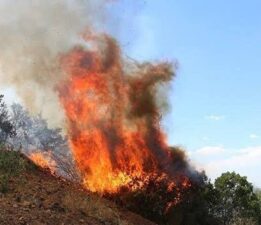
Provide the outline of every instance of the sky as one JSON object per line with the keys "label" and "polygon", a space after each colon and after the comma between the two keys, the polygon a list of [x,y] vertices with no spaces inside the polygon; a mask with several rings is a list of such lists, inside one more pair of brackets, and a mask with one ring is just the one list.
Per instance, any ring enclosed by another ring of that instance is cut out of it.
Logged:
{"label": "sky", "polygon": [[[261,102],[261,76],[260,72],[261,58],[261,16],[260,12],[261,0],[234,0],[230,1],[224,0],[215,1],[203,0],[194,1],[182,0],[122,0],[120,1],[113,1],[107,6],[111,16],[107,23],[109,30],[119,41],[125,55],[139,60],[172,61],[178,61],[179,65],[176,79],[172,83],[168,93],[170,106],[168,113],[164,117],[162,124],[167,134],[169,144],[182,146],[186,151],[191,163],[197,168],[206,170],[207,174],[213,180],[223,172],[230,171],[235,171],[247,177],[254,185],[261,187]],[[4,92],[7,103],[16,97],[10,89]]]}
{"label": "sky", "polygon": [[169,93],[170,110],[164,117],[162,124],[168,136],[168,140],[171,145],[178,145],[185,148],[192,164],[199,168],[204,168],[208,174],[213,180],[223,172],[230,171],[235,171],[247,177],[255,185],[261,187],[261,91],[261,76],[260,72],[261,58],[261,1],[257,0],[245,1],[241,0],[233,1],[222,0],[216,1],[202,0],[196,1],[160,0],[138,1],[124,0],[109,7],[115,14],[114,22],[121,23],[117,28],[112,21],[111,27],[116,27],[113,31],[120,41],[124,51],[128,56],[141,60],[156,60],[179,61],[179,67],[176,80],[172,84]]}

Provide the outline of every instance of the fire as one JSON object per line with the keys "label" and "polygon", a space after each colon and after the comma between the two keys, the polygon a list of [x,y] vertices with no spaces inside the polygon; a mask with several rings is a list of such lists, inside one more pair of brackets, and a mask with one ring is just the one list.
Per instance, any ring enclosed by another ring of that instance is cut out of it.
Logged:
{"label": "fire", "polygon": [[56,166],[57,166],[55,161],[51,159],[51,153],[49,152],[44,152],[46,153],[40,152],[34,152],[30,154],[29,157],[35,164],[44,169],[49,169],[52,174],[55,174]]}
{"label": "fire", "polygon": [[76,47],[69,53],[61,57],[61,65],[68,78],[61,83],[57,88],[61,102],[64,108],[67,119],[69,141],[78,167],[83,178],[84,186],[94,192],[105,193],[115,193],[122,187],[130,184],[135,180],[140,180],[142,184],[145,178],[153,174],[160,174],[167,173],[171,176],[173,171],[170,151],[167,145],[165,136],[160,127],[160,113],[156,99],[156,95],[159,84],[170,81],[174,74],[169,64],[165,63],[156,65],[147,63],[142,64],[132,63],[126,64],[121,57],[120,51],[115,41],[104,34],[98,37],[85,35],[85,41],[92,42],[96,38],[98,43],[96,47],[85,49],[81,47]]}

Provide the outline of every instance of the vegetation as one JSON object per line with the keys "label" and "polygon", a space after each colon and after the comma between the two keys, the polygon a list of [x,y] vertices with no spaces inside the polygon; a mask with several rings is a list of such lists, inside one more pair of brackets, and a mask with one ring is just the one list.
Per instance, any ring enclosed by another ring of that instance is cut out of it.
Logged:
{"label": "vegetation", "polygon": [[243,177],[235,173],[230,173],[228,172],[223,174],[218,178],[216,179],[215,183],[215,187],[219,196],[219,200],[216,206],[217,216],[221,219],[222,224],[226,225],[231,224],[236,224],[240,221],[251,221],[251,224],[260,224],[261,218],[260,203],[258,197],[254,192],[253,185],[248,182],[246,177]]}
{"label": "vegetation", "polygon": [[257,188],[255,191],[256,194],[259,200],[259,201],[261,205],[261,189]]}
{"label": "vegetation", "polygon": [[8,137],[11,137],[15,135],[15,130],[10,118],[10,116],[8,112],[7,107],[3,100],[4,95],[0,95],[0,144],[3,143],[5,143]]}
{"label": "vegetation", "polygon": [[[183,200],[177,204],[173,205],[170,210],[166,211],[165,209],[166,203],[174,199],[177,199],[177,189],[173,190],[173,192],[167,192],[167,182],[158,181],[156,178],[149,181],[146,186],[139,190],[134,192],[125,192],[125,194],[123,189],[116,197],[118,203],[139,214],[159,224],[180,225],[261,225],[261,207],[260,190],[254,191],[252,184],[247,181],[246,177],[242,177],[238,174],[228,172],[223,174],[212,184],[208,179],[204,173],[199,176],[202,180],[192,185],[193,188],[187,189],[180,189]],[[115,199],[114,195],[111,199]]]}
{"label": "vegetation", "polygon": [[[142,189],[131,193],[123,188],[117,196],[109,196],[128,209],[156,222],[159,224],[174,225],[261,225],[261,189],[254,189],[253,185],[247,181],[247,178],[233,172],[228,172],[223,174],[212,183],[210,181],[204,173],[195,174],[196,182],[192,184],[192,188],[184,189],[178,183],[176,188],[168,192],[168,182],[167,178],[150,178]],[[0,192],[7,193],[10,180],[27,170],[32,168],[32,164],[20,153],[20,149],[26,149],[25,154],[29,154],[34,149],[38,149],[44,152],[52,151],[52,157],[58,164],[61,175],[75,180],[79,179],[76,172],[70,169],[74,168],[71,155],[64,154],[71,151],[63,151],[68,148],[67,140],[61,134],[61,129],[49,129],[46,122],[41,116],[33,117],[19,105],[13,105],[9,114],[7,107],[3,101],[3,96],[0,94]],[[182,150],[178,148],[172,148],[172,158],[175,165],[180,168],[187,168],[185,156]],[[182,196],[182,201],[178,201],[166,210],[166,205],[173,200],[177,200]]]}
{"label": "vegetation", "polygon": [[260,200],[254,190],[252,184],[248,182],[246,178],[239,175],[234,172],[227,172],[218,177],[213,184],[208,181],[206,177],[203,185],[197,189],[195,194],[190,201],[186,200],[173,208],[173,211],[182,208],[183,219],[178,223],[171,223],[169,224],[190,225],[242,225],[261,225],[261,213]]}
{"label": "vegetation", "polygon": [[[79,176],[75,168],[72,156],[69,150],[68,143],[66,137],[63,137],[61,129],[53,129],[49,128],[47,122],[39,115],[35,116],[31,116],[21,105],[17,104],[13,104],[10,108],[10,113],[8,113],[7,108],[5,104],[3,104],[3,109],[4,113],[2,118],[9,123],[12,129],[5,132],[6,139],[2,142],[4,143],[12,148],[17,151],[22,151],[23,154],[29,156],[33,153],[40,153],[48,155],[51,161],[56,162],[56,172],[60,175],[74,181],[79,181]],[[0,125],[0,133],[5,128]]]}
{"label": "vegetation", "polygon": [[6,148],[2,146],[0,148],[0,191],[1,193],[5,193],[8,191],[9,187],[8,185],[10,180],[11,179],[20,175],[21,173],[31,169],[35,168],[33,164],[26,159],[18,152],[10,150],[6,150]]}

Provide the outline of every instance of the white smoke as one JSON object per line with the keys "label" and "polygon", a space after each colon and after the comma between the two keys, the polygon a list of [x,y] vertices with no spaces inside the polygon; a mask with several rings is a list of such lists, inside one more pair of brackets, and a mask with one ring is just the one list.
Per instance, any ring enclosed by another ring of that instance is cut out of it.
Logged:
{"label": "white smoke", "polygon": [[91,30],[98,24],[103,15],[103,7],[105,0],[21,0],[0,0],[0,47],[1,51],[0,56],[0,87],[11,87],[15,89],[16,93],[22,100],[27,109],[33,113],[41,113],[43,117],[48,120],[51,126],[61,126],[63,123],[63,114],[56,95],[54,91],[56,84],[65,76],[60,69],[59,64],[59,55],[66,52],[76,44],[81,43],[81,33],[87,30]]}

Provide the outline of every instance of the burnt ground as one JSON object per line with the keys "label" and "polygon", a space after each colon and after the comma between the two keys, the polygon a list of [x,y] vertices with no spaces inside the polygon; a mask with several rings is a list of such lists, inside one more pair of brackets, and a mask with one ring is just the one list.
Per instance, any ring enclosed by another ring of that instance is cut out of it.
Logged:
{"label": "burnt ground", "polygon": [[155,225],[155,224],[139,216],[121,208],[113,203],[94,194],[88,193],[79,187],[66,181],[62,180],[51,175],[49,172],[36,169],[32,171],[26,171],[21,174],[10,178],[8,184],[8,191],[5,193],[0,193],[0,225],[84,225]]}

